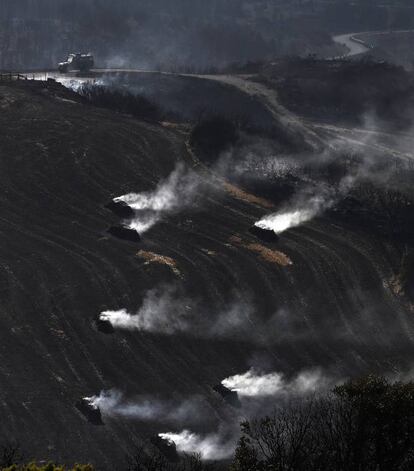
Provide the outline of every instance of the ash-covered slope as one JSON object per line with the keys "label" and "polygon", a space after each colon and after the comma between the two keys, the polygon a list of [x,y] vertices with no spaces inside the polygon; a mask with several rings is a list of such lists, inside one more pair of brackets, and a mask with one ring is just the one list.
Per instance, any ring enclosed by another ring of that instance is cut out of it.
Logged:
{"label": "ash-covered slope", "polygon": [[[29,456],[65,461],[92,461],[104,469],[118,469],[123,457],[139,440],[156,433],[187,428],[201,432],[212,431],[234,419],[234,413],[211,388],[221,380],[255,366],[294,375],[307,368],[321,367],[336,377],[373,370],[390,371],[397,363],[401,367],[412,354],[412,313],[385,286],[399,266],[398,250],[390,243],[357,228],[324,218],[284,234],[276,244],[266,244],[248,232],[253,223],[269,211],[266,202],[231,187],[218,183],[206,190],[201,184],[197,201],[171,213],[143,235],[142,242],[127,242],[111,236],[106,231],[121,220],[105,206],[116,196],[153,190],[182,163],[198,175],[198,160],[187,151],[185,132],[135,120],[82,104],[74,94],[52,85],[1,85],[0,90],[0,289],[0,386],[1,435],[19,440]],[[79,399],[113,388],[119,389],[128,397],[143,397],[151,401],[202,401],[199,415],[171,417],[166,414],[103,416],[104,426],[90,424],[75,406]],[[176,315],[188,309],[193,315],[172,332],[169,327],[177,321],[168,313],[150,312],[164,317],[159,329],[99,330],[95,321],[101,312],[124,309],[136,313],[155,287],[155,301],[167,294],[182,300]],[[208,173],[199,171],[203,181]]]}

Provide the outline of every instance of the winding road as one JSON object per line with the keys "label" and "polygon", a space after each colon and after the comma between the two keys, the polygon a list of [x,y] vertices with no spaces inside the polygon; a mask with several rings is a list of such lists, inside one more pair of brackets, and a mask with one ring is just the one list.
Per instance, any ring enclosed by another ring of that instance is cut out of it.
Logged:
{"label": "winding road", "polygon": [[359,55],[370,51],[370,47],[365,43],[361,40],[357,38],[357,34],[358,35],[363,33],[349,33],[345,34],[339,35],[333,37],[333,41],[339,45],[344,46],[349,50],[340,57],[350,57]]}
{"label": "winding road", "polygon": [[333,41],[339,45],[345,46],[348,50],[347,52],[339,57],[349,57],[358,56],[364,54],[368,52],[372,49],[371,45],[367,43],[367,38],[373,37],[384,36],[389,36],[408,33],[414,33],[414,30],[390,30],[388,31],[369,31],[365,32],[349,33],[333,36]]}

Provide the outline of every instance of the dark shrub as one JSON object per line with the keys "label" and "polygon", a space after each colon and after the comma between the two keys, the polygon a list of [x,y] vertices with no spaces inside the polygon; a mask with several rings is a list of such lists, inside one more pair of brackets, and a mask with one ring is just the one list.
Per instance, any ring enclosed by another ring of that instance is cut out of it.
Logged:
{"label": "dark shrub", "polygon": [[12,442],[8,441],[0,446],[0,469],[6,468],[16,464],[21,461],[22,456],[19,444],[16,442]]}

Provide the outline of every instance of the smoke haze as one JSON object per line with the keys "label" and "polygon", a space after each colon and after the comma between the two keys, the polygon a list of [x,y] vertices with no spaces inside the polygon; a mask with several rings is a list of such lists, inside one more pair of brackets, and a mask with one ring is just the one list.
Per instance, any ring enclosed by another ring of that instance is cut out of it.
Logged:
{"label": "smoke haze", "polygon": [[106,416],[121,417],[133,420],[165,422],[175,423],[179,424],[198,421],[203,417],[207,417],[205,405],[200,397],[192,397],[182,401],[166,400],[158,400],[151,398],[142,397],[133,400],[129,400],[124,397],[123,393],[117,390],[110,390],[108,391],[102,391],[99,396],[93,396],[85,399],[92,407],[97,408]]}

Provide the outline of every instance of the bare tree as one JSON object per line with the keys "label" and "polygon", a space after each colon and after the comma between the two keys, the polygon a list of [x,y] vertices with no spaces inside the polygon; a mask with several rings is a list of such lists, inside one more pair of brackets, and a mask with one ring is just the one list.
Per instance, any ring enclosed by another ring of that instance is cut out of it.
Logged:
{"label": "bare tree", "polygon": [[335,389],[333,393],[319,398],[299,399],[276,409],[274,415],[242,424],[242,434],[232,467],[233,471],[265,470],[270,471],[407,471],[414,467],[414,383],[390,383],[383,378],[369,377],[363,380],[347,383]]}

